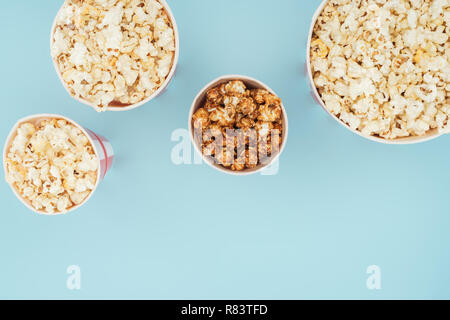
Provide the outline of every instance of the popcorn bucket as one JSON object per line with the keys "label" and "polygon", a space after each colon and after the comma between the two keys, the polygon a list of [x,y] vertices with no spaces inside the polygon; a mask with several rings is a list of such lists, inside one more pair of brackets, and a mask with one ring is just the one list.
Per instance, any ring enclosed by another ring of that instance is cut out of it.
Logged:
{"label": "popcorn bucket", "polygon": [[[134,109],[143,105],[161,95],[167,90],[168,86],[174,77],[176,73],[179,57],[180,44],[178,27],[174,16],[169,6],[165,0],[158,0],[164,8],[167,14],[168,15],[174,31],[175,41],[175,53],[171,69],[164,82],[152,95],[137,103],[123,106],[119,105],[111,105],[106,108],[106,111],[126,111]],[[77,96],[73,96],[70,92],[70,90],[63,79],[58,65],[57,60],[52,58],[53,64],[56,71],[57,75],[63,86],[66,90],[71,96],[71,97],[80,102],[95,109],[97,107],[90,102],[82,98]],[[52,27],[50,37],[50,47],[52,47],[53,40],[53,36],[55,32],[57,24],[57,17],[60,13],[59,11],[55,18]],[[63,8],[61,6],[60,12]]]}
{"label": "popcorn bucket", "polygon": [[83,202],[70,208],[65,212],[48,213],[42,210],[37,210],[31,205],[30,201],[24,198],[13,185],[9,184],[17,198],[29,209],[39,214],[48,215],[56,215],[68,213],[77,209],[85,204],[95,192],[98,186],[112,166],[114,159],[114,151],[109,141],[102,136],[97,134],[90,130],[84,128],[74,121],[64,116],[53,114],[37,114],[20,119],[14,126],[8,136],[3,151],[3,165],[6,178],[7,174],[7,170],[6,163],[7,155],[11,147],[13,141],[17,134],[17,130],[23,123],[33,123],[35,126],[45,120],[52,119],[65,120],[82,131],[88,139],[98,160],[97,178],[96,183],[94,188],[84,200]]}
{"label": "popcorn bucket", "polygon": [[288,136],[288,120],[286,111],[284,105],[281,104],[283,120],[283,126],[282,143],[279,152],[266,163],[258,165],[254,168],[241,171],[233,171],[215,163],[214,161],[203,155],[201,147],[196,143],[195,138],[194,125],[192,120],[195,113],[199,108],[203,106],[206,100],[206,93],[211,89],[229,81],[234,80],[240,80],[250,89],[264,89],[275,95],[277,94],[269,87],[265,84],[251,77],[240,75],[225,75],[214,80],[208,84],[198,93],[193,102],[190,110],[188,124],[191,140],[197,153],[198,152],[206,163],[213,168],[224,173],[237,176],[243,176],[257,173],[268,167],[276,161],[281,155],[285,148]]}
{"label": "popcorn bucket", "polygon": [[311,56],[310,56],[313,31],[317,21],[328,1],[329,0],[324,0],[320,5],[314,14],[311,22],[306,49],[306,54],[305,75],[307,76],[310,87],[310,92],[315,102],[319,105],[342,126],[354,133],[366,139],[385,144],[398,145],[403,145],[419,143],[434,139],[444,134],[437,129],[433,129],[429,131],[423,136],[416,136],[400,138],[390,140],[374,136],[368,136],[363,134],[359,131],[353,129],[328,110],[317,89],[314,82],[311,65]]}

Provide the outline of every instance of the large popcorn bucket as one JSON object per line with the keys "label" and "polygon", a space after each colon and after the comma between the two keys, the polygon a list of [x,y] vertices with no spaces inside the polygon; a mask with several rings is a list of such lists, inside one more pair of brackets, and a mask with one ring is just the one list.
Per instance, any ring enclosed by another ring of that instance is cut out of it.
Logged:
{"label": "large popcorn bucket", "polygon": [[264,89],[275,95],[277,94],[268,86],[260,81],[250,77],[241,75],[224,75],[212,81],[208,84],[198,93],[193,102],[190,110],[188,124],[191,141],[196,151],[208,165],[217,170],[224,173],[237,176],[242,176],[254,174],[262,171],[278,160],[285,148],[288,136],[288,119],[285,107],[281,104],[283,123],[283,132],[280,138],[282,142],[278,153],[274,156],[270,158],[270,161],[260,164],[254,168],[241,171],[233,171],[218,164],[204,155],[203,154],[201,146],[196,142],[194,125],[193,120],[193,116],[197,110],[203,106],[206,100],[206,95],[209,90],[222,84],[234,80],[240,80],[250,89]]}
{"label": "large popcorn bucket", "polygon": [[328,110],[317,89],[313,79],[311,64],[311,46],[314,28],[319,17],[329,0],[324,0],[313,15],[308,37],[308,42],[306,48],[306,54],[305,75],[307,76],[310,87],[310,92],[315,102],[319,105],[332,117],[341,125],[352,132],[366,139],[380,143],[396,145],[403,145],[419,143],[434,139],[444,134],[437,129],[432,129],[422,136],[418,136],[399,138],[391,140],[385,139],[380,137],[363,135],[360,131],[353,129]]}
{"label": "large popcorn bucket", "polygon": [[[166,0],[158,0],[164,8],[169,18],[174,31],[175,43],[175,52],[170,71],[162,85],[150,96],[137,103],[129,105],[109,105],[106,109],[106,111],[128,111],[139,107],[145,104],[163,94],[167,89],[175,75],[179,59],[180,43],[179,32],[175,18]],[[96,109],[96,106],[92,103],[78,96],[73,96],[69,88],[63,79],[56,59],[52,58],[53,64],[59,79],[66,90],[71,96],[73,98],[79,102]],[[52,46],[57,24],[57,17],[63,9],[64,3],[63,5],[58,13],[55,17],[52,27],[50,37],[50,49]]]}
{"label": "large popcorn bucket", "polygon": [[6,178],[7,174],[7,167],[6,165],[7,155],[11,147],[13,141],[17,135],[17,130],[23,123],[30,123],[37,125],[45,120],[53,119],[64,120],[81,130],[88,139],[98,160],[97,178],[96,183],[94,188],[84,200],[83,202],[70,208],[65,212],[48,213],[42,210],[37,210],[31,205],[30,201],[24,198],[13,185],[9,184],[17,198],[29,209],[39,214],[48,215],[56,215],[68,213],[77,209],[85,204],[92,196],[107,173],[111,169],[114,159],[114,151],[109,141],[101,135],[97,134],[92,131],[81,126],[74,121],[64,116],[53,114],[37,114],[20,119],[14,126],[7,137],[3,152],[3,165]]}

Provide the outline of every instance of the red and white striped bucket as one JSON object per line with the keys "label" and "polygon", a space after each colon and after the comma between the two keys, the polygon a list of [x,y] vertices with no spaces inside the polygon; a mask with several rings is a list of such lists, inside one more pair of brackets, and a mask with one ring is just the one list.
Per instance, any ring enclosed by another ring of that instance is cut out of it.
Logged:
{"label": "red and white striped bucket", "polygon": [[95,150],[101,150],[97,152],[100,163],[99,167],[100,169],[100,180],[103,180],[106,174],[112,166],[114,159],[114,153],[111,145],[109,141],[104,137],[88,129],[85,129],[88,135],[91,138],[91,142]]}
{"label": "red and white striped bucket", "polygon": [[[71,208],[65,213],[68,213],[84,205],[94,193],[98,186],[112,166],[114,159],[114,151],[109,141],[102,136],[92,131],[81,126],[74,121],[64,116],[53,114],[37,114],[20,119],[13,127],[6,141],[3,152],[3,164],[5,173],[5,177],[7,176],[6,159],[12,143],[17,134],[17,130],[23,123],[32,123],[36,125],[44,120],[53,119],[58,119],[65,120],[80,129],[85,134],[93,148],[99,162],[97,173],[97,180],[94,188],[86,199],[82,203]],[[37,213],[47,215],[56,215],[62,213],[56,213],[48,214],[44,211],[36,210],[31,204],[31,203],[21,196],[14,186],[10,185],[14,193],[23,204],[31,210]]]}

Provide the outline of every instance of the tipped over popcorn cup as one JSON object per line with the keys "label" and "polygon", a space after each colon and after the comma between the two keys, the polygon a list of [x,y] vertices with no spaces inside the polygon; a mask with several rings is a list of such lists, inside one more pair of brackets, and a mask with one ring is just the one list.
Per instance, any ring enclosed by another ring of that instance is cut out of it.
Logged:
{"label": "tipped over popcorn cup", "polygon": [[66,214],[84,205],[90,198],[112,165],[114,157],[113,149],[107,139],[81,126],[72,120],[63,116],[51,114],[40,114],[27,117],[18,121],[10,132],[5,144],[3,154],[3,163],[6,179],[17,198],[21,200],[24,205],[36,213],[48,215]]}
{"label": "tipped over popcorn cup", "polygon": [[[448,95],[450,67],[449,61],[448,28],[445,24],[444,14],[446,9],[443,3],[434,5],[431,1],[421,2],[412,6],[410,1],[404,0],[382,3],[375,1],[364,1],[360,6],[358,1],[343,1],[327,0],[322,2],[313,17],[308,39],[306,59],[306,72],[311,88],[311,93],[315,101],[320,105],[337,121],[351,131],[367,139],[386,144],[410,144],[428,141],[450,132],[450,99]],[[404,15],[399,12],[408,12],[408,19],[404,19]]]}
{"label": "tipped over popcorn cup", "polygon": [[202,157],[206,163],[215,169],[228,174],[237,175],[247,175],[259,172],[276,161],[285,148],[288,134],[288,121],[286,111],[281,100],[270,87],[255,79],[240,75],[226,75],[212,81],[201,90],[195,98],[192,104],[189,116],[189,125],[190,136],[195,149]]}
{"label": "tipped over popcorn cup", "polygon": [[171,10],[165,0],[132,0],[124,2],[107,2],[95,0],[77,1],[66,0],[54,20],[50,38],[51,54],[55,69],[64,87],[73,98],[99,111],[127,111],[143,105],[163,93],[174,76],[179,58],[179,35],[177,25]]}

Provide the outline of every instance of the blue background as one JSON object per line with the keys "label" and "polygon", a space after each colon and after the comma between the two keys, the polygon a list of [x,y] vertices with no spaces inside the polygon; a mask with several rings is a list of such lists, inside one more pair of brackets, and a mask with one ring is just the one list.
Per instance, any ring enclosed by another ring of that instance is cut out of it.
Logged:
{"label": "blue background", "polygon": [[[227,298],[244,299],[355,298],[365,299],[418,298],[450,298],[450,214],[449,209],[450,153],[448,136],[423,144],[407,146],[388,146],[365,140],[344,129],[313,102],[303,73],[306,40],[311,18],[320,1],[274,0],[169,0],[180,30],[181,52],[178,72],[165,95],[132,112],[100,114],[70,98],[56,76],[49,54],[49,35],[52,21],[63,1],[1,1],[0,8],[0,36],[2,40],[0,90],[1,109],[0,136],[4,140],[18,118],[37,113],[57,113],[67,116],[110,139],[117,155],[116,163],[87,205],[66,216],[51,217],[39,216],[30,212],[16,199],[6,183],[0,183],[0,298],[44,298],[79,299],[83,298],[214,299]],[[290,128],[287,146],[280,160],[279,175],[234,177],[216,171],[206,165],[174,165],[171,160],[172,131],[186,127],[189,109],[194,96],[206,83],[219,76],[232,73],[248,75],[267,83],[282,97],[288,113]],[[66,289],[68,265],[80,265],[83,286],[78,292]],[[373,264],[380,266],[382,273],[382,290],[368,291],[366,268]]]}

